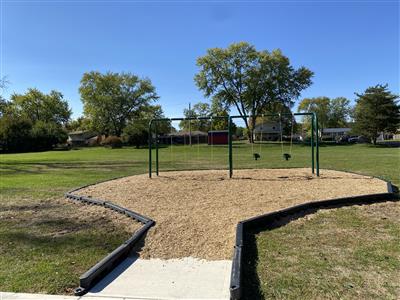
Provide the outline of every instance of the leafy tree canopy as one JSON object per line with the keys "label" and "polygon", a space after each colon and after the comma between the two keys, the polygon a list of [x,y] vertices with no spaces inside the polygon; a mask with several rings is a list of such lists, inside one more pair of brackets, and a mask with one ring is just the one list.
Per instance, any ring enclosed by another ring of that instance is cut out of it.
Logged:
{"label": "leafy tree canopy", "polygon": [[[213,96],[221,100],[229,107],[235,107],[244,120],[247,129],[254,128],[254,124],[249,125],[247,116],[260,115],[269,103],[278,102],[291,107],[296,99],[300,96],[301,91],[311,85],[313,73],[305,67],[301,67],[296,69],[291,65],[289,60],[280,50],[266,51],[257,51],[255,47],[245,42],[242,42],[231,45],[227,49],[217,48],[209,49],[206,55],[198,58],[197,63],[200,69],[199,73],[195,77],[196,84],[206,97]],[[251,135],[249,132],[249,139],[251,142]],[[255,122],[255,118],[251,119]]]}
{"label": "leafy tree canopy", "polygon": [[101,134],[120,136],[128,121],[138,117],[143,110],[153,102],[159,98],[156,93],[155,89],[150,80],[146,78],[142,79],[136,75],[129,73],[115,73],[109,72],[105,74],[97,72],[84,73],[79,90],[84,107],[84,114],[91,122],[91,128]]}
{"label": "leafy tree canopy", "polygon": [[1,151],[9,152],[34,151],[51,149],[55,144],[67,142],[67,135],[64,126],[69,120],[71,113],[67,101],[64,100],[62,94],[56,91],[51,91],[48,95],[36,89],[29,89],[25,94],[13,94],[10,101],[1,101],[0,128],[0,145]]}
{"label": "leafy tree canopy", "polygon": [[[306,98],[301,101],[298,107],[298,112],[312,112],[316,113],[318,117],[319,127],[321,131],[325,128],[329,128],[346,127],[349,121],[351,111],[350,102],[349,100],[343,97],[340,97],[332,99],[328,97],[316,97],[314,98]],[[304,122],[307,128],[311,128],[311,121],[309,117],[304,118]]]}
{"label": "leafy tree canopy", "polygon": [[355,123],[354,130],[359,133],[371,139],[371,140],[375,145],[379,133],[384,132],[389,132],[394,133],[400,128],[400,107],[398,104],[398,100],[399,96],[391,93],[388,89],[388,85],[378,85],[367,88],[363,94],[356,94],[358,98],[356,101],[355,114]]}
{"label": "leafy tree canopy", "polygon": [[34,124],[38,121],[51,123],[52,122],[61,125],[66,124],[70,118],[71,114],[71,111],[66,100],[64,100],[63,96],[60,92],[53,90],[49,94],[45,94],[35,88],[31,88],[24,94],[15,94],[11,95],[10,105],[13,112],[20,116],[30,119]]}

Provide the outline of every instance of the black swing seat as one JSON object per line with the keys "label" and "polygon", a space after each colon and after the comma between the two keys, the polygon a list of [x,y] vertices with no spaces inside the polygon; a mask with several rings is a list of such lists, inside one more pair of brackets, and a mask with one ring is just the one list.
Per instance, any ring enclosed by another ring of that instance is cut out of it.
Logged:
{"label": "black swing seat", "polygon": [[283,156],[283,157],[287,162],[291,157],[292,156],[288,153],[284,153]]}
{"label": "black swing seat", "polygon": [[259,160],[257,159],[261,158],[260,154],[256,153],[253,153],[253,156],[255,160]]}

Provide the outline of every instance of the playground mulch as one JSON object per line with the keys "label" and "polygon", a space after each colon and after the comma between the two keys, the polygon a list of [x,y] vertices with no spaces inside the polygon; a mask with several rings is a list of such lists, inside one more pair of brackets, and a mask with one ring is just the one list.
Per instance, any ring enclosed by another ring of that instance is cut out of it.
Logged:
{"label": "playground mulch", "polygon": [[236,224],[241,220],[298,204],[306,202],[342,197],[387,192],[386,182],[376,178],[349,173],[322,169],[320,178],[311,175],[310,169],[254,169],[252,170],[234,170],[234,178],[229,179],[226,170],[161,172],[159,177],[149,179],[147,174],[127,177],[98,184],[79,191],[80,194],[109,200],[156,220],[156,225],[148,232],[144,246],[140,253],[142,258],[160,258],[164,259],[190,257],[213,260],[232,258]]}

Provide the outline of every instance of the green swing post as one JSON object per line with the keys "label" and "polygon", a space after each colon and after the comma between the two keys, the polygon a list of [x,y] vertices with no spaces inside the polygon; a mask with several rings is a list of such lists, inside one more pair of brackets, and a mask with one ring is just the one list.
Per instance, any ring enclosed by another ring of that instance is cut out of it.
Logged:
{"label": "green swing post", "polygon": [[155,142],[156,158],[156,174],[158,177],[159,173],[159,149],[158,145],[157,130],[157,122],[155,125]]}
{"label": "green swing post", "polygon": [[316,148],[316,173],[319,178],[320,173],[319,170],[319,130],[318,121],[318,117],[315,113],[315,122],[316,140],[315,144]]}
{"label": "green swing post", "polygon": [[232,178],[233,174],[233,167],[232,150],[232,119],[230,116],[228,119],[228,155],[229,163],[228,161],[229,167],[229,178]]}
{"label": "green swing post", "polygon": [[154,120],[150,120],[149,125],[148,132],[149,130],[148,139],[149,157],[149,178],[152,178],[152,134],[151,136],[152,122]]}
{"label": "green swing post", "polygon": [[316,173],[315,172],[315,165],[314,156],[315,158],[314,149],[314,124],[315,114],[313,114],[311,118],[311,138],[310,143],[311,149],[312,167],[312,174]]}

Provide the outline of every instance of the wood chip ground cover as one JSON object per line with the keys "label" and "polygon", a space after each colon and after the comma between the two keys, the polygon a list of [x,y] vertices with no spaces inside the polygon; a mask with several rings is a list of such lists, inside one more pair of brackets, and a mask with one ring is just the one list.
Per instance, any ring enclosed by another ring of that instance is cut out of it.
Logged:
{"label": "wood chip ground cover", "polygon": [[234,178],[229,179],[225,170],[164,172],[150,180],[147,174],[132,176],[105,182],[80,190],[78,194],[108,200],[147,216],[156,221],[156,225],[148,232],[144,246],[140,253],[142,258],[160,258],[164,259],[188,257],[193,257],[210,260],[231,259],[235,236],[236,223],[244,219],[305,202],[342,197],[376,193],[383,193],[387,191],[386,183],[376,178],[338,171],[322,170],[319,178],[311,175],[310,169],[260,169],[256,170],[235,170]]}

